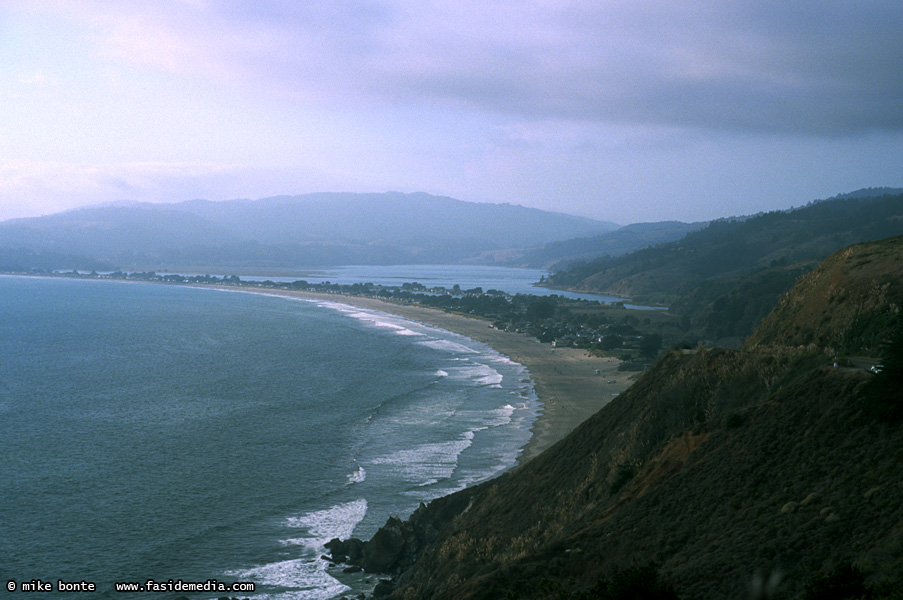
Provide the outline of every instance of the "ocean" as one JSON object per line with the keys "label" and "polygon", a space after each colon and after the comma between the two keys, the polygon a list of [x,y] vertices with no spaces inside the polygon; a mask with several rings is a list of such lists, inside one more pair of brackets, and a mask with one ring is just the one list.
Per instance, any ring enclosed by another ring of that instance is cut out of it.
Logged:
{"label": "ocean", "polygon": [[[130,598],[173,597],[179,593],[127,593],[114,591],[115,582],[254,582],[255,592],[189,594],[197,598],[229,595],[262,599],[326,599],[366,589],[364,576],[345,576],[327,568],[322,545],[333,537],[370,537],[391,515],[406,517],[421,503],[495,476],[513,466],[540,408],[527,370],[486,346],[461,336],[383,313],[331,302],[316,302],[235,291],[91,280],[0,277],[0,573],[6,582],[91,582],[98,591],[90,597]],[[64,593],[6,594],[11,597],[72,597]]]}

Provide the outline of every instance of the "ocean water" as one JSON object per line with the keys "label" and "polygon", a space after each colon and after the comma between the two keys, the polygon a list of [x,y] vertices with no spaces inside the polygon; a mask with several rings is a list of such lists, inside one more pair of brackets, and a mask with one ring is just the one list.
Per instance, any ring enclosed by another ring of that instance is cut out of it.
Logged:
{"label": "ocean water", "polygon": [[[113,582],[184,581],[254,582],[257,591],[230,595],[280,599],[325,599],[357,591],[359,583],[327,569],[322,544],[334,537],[369,537],[391,515],[405,517],[423,502],[487,479],[511,467],[528,437],[539,407],[527,371],[486,346],[454,334],[389,315],[331,302],[313,302],[239,292],[102,281],[0,277],[0,574],[6,581],[85,581],[97,584],[96,597],[143,598],[179,595],[115,592]],[[6,594],[11,597],[68,597],[72,594]]]}

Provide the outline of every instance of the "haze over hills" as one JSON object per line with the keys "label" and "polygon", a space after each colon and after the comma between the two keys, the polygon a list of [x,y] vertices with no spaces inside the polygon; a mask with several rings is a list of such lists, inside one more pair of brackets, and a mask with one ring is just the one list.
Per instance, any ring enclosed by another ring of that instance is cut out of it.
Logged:
{"label": "haze over hills", "polygon": [[596,236],[551,242],[540,248],[527,251],[515,260],[520,264],[537,268],[545,268],[553,270],[564,270],[578,262],[595,259],[603,256],[616,257],[641,249],[681,239],[689,233],[707,226],[707,222],[686,223],[677,221],[663,221],[661,222],[635,223]]}
{"label": "haze over hills", "polygon": [[381,194],[316,194],[221,202],[198,200],[169,204],[127,203],[78,209],[48,216],[0,222],[0,249],[83,257],[125,268],[140,267],[165,268],[169,266],[306,266],[351,264],[453,263],[488,251],[539,246],[549,242],[607,232],[617,228],[616,224],[507,204],[472,203],[423,193],[407,194],[389,192]]}
{"label": "haze over hills", "polygon": [[[122,202],[0,223],[0,269],[175,270],[180,268],[235,269],[297,268],[349,264],[440,264],[471,263],[558,269],[548,281],[549,286],[619,294],[648,302],[705,307],[737,284],[737,278],[754,277],[753,285],[787,289],[794,279],[841,245],[902,233],[901,189],[869,188],[814,203],[802,208],[746,217],[729,217],[710,223],[655,222],[624,225],[505,204],[473,203],[421,193],[348,194],[326,193],[221,202],[195,200],[169,204]],[[758,308],[757,316],[775,301],[774,294]],[[719,335],[738,335],[736,331],[720,331]]]}

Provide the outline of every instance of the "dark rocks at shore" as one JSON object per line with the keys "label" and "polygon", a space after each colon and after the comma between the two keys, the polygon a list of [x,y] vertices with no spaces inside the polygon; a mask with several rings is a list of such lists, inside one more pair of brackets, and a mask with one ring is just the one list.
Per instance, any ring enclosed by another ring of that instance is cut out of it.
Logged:
{"label": "dark rocks at shore", "polygon": [[360,565],[363,558],[363,548],[365,544],[362,540],[355,538],[351,538],[345,541],[335,538],[325,544],[325,548],[330,552],[330,557],[325,557],[337,564],[347,563],[354,565]]}
{"label": "dark rocks at shore", "polygon": [[346,540],[332,539],[325,546],[330,555],[322,557],[336,564],[349,564],[348,573],[352,569],[362,570],[368,573],[389,573],[397,571],[399,567],[409,565],[423,541],[419,540],[414,527],[410,522],[403,522],[396,517],[390,517],[385,525],[376,532],[371,540],[364,542],[356,538]]}
{"label": "dark rocks at shore", "polygon": [[382,598],[388,596],[394,589],[395,585],[393,580],[381,579],[375,587],[372,596],[373,599]]}
{"label": "dark rocks at shore", "polygon": [[[367,542],[353,537],[347,540],[333,539],[324,545],[330,555],[325,557],[335,564],[348,564],[343,572],[354,572],[381,573],[396,576],[412,565],[426,546],[436,540],[452,520],[467,510],[477,487],[434,500],[427,506],[423,504],[405,521],[393,516]],[[390,580],[381,580],[373,594],[374,598],[390,594],[395,584]]]}
{"label": "dark rocks at shore", "polygon": [[364,545],[363,552],[363,567],[366,572],[373,573],[386,573],[394,571],[398,567],[405,566],[409,561],[405,560],[407,556],[416,552],[419,546],[414,528],[410,521],[404,523],[396,517],[390,517],[385,525],[375,533],[371,540]]}

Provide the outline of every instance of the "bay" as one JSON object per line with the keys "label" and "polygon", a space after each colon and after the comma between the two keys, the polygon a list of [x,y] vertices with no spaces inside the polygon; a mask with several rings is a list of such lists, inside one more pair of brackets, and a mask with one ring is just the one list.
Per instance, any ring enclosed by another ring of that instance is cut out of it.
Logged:
{"label": "bay", "polygon": [[[512,295],[523,294],[543,296],[556,295],[566,298],[587,300],[608,303],[621,302],[626,299],[608,295],[569,291],[540,287],[535,284],[549,273],[539,269],[503,267],[476,265],[349,265],[292,271],[281,268],[276,274],[264,273],[239,273],[241,279],[251,281],[291,282],[302,279],[310,283],[335,283],[343,285],[358,283],[372,283],[378,285],[399,287],[405,283],[419,283],[429,287],[441,286],[451,290],[456,284],[465,290],[480,287],[485,291],[495,289]],[[627,308],[647,308],[626,303]],[[203,273],[181,273],[185,275],[203,275]],[[220,277],[233,273],[215,273]]]}

